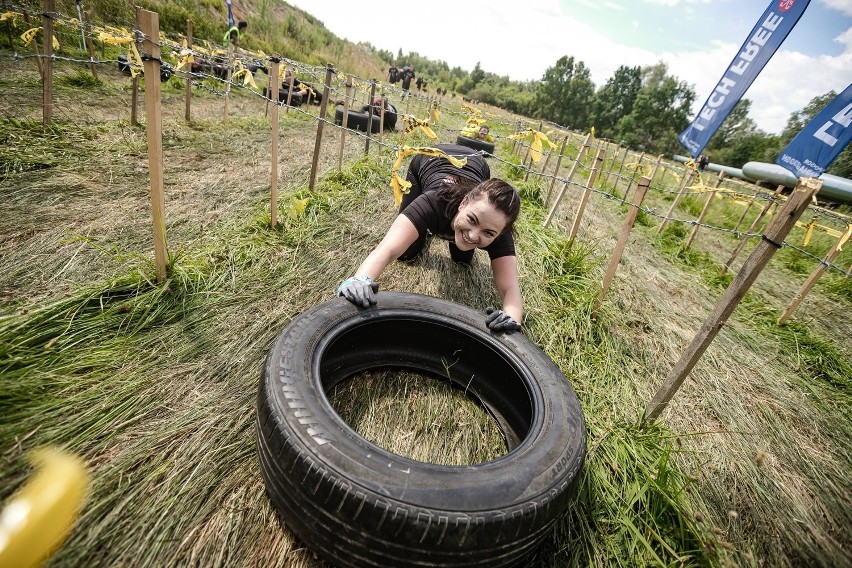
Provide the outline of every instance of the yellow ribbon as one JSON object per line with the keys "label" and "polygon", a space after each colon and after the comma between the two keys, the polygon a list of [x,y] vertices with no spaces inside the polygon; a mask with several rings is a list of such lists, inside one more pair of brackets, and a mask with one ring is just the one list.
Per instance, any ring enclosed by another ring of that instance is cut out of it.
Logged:
{"label": "yellow ribbon", "polygon": [[635,163],[626,164],[625,167],[632,170],[637,171],[640,176],[644,176],[644,170],[640,162],[633,162]]}
{"label": "yellow ribbon", "polygon": [[847,224],[847,228],[845,233],[827,226],[816,224],[815,220],[813,220],[807,224],[801,221],[796,221],[796,226],[805,230],[806,232],[803,242],[803,246],[807,246],[814,230],[818,230],[830,236],[837,238],[842,238],[839,246],[843,246],[849,238],[849,234],[852,229],[852,224]]}
{"label": "yellow ribbon", "polygon": [[0,14],[0,21],[5,21],[9,19],[13,20],[13,25],[16,21],[18,17],[23,15],[21,14],[13,11],[9,11],[2,14]]}
{"label": "yellow ribbon", "polygon": [[470,114],[474,117],[480,117],[482,113],[481,112],[480,110],[467,104],[463,103],[462,106],[463,110]]}
{"label": "yellow ribbon", "polygon": [[837,248],[837,252],[842,252],[842,248],[849,239],[852,238],[852,224],[847,224],[846,230],[838,243]]}
{"label": "yellow ribbon", "polygon": [[429,125],[428,120],[420,120],[410,115],[400,115],[406,123],[406,127],[403,134],[407,134],[417,128],[421,128],[428,138],[435,140],[438,138]]}
{"label": "yellow ribbon", "polygon": [[403,194],[408,193],[412,183],[399,177],[398,171],[404,159],[409,156],[415,154],[420,154],[435,157],[441,157],[445,158],[454,166],[458,168],[463,168],[467,162],[467,158],[455,158],[436,148],[430,148],[402,146],[398,153],[397,158],[392,168],[392,175],[390,185],[394,193],[394,201],[395,207],[399,206],[401,202]]}
{"label": "yellow ribbon", "polygon": [[438,104],[437,101],[432,101],[431,105],[432,111],[432,119],[433,123],[437,123],[440,119],[440,109]]}
{"label": "yellow ribbon", "polygon": [[191,64],[195,62],[194,58],[193,51],[188,48],[188,43],[186,38],[183,38],[181,49],[178,54],[179,58],[178,63],[176,67],[177,70],[186,69],[188,70],[191,69]]}
{"label": "yellow ribbon", "polygon": [[807,246],[809,243],[816,225],[816,220],[814,217],[807,226],[803,240],[802,246]]}
{"label": "yellow ribbon", "polygon": [[32,461],[38,468],[27,483],[12,496],[0,514],[0,566],[32,567],[40,566],[55,549],[66,539],[78,515],[88,487],[88,476],[81,458],[54,448],[46,448],[35,451],[32,456]]}
{"label": "yellow ribbon", "polygon": [[247,68],[243,67],[242,62],[238,60],[235,63],[236,70],[232,76],[232,81],[237,81],[241,76],[243,79],[243,86],[250,86],[256,90],[258,89],[252,75]]}
{"label": "yellow ribbon", "polygon": [[523,140],[530,136],[533,138],[530,146],[530,157],[534,163],[538,163],[543,158],[543,146],[546,145],[551,149],[557,148],[555,144],[551,142],[547,135],[539,131],[532,129],[528,129],[526,130],[509,136],[509,138],[517,140]]}
{"label": "yellow ribbon", "polygon": [[294,220],[304,215],[307,205],[310,201],[309,197],[301,199],[294,197],[290,197],[290,202],[286,210],[287,216]]}
{"label": "yellow ribbon", "polygon": [[135,41],[131,35],[118,35],[110,33],[106,31],[100,31],[98,35],[98,40],[104,43],[115,45],[120,45],[131,44]]}

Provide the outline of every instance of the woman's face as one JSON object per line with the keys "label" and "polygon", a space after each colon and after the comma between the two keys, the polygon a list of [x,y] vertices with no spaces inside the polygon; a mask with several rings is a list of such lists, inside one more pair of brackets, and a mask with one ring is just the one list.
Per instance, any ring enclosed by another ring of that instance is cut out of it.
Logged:
{"label": "woman's face", "polygon": [[461,250],[465,251],[485,247],[492,243],[496,237],[500,235],[505,228],[508,220],[505,214],[497,209],[490,203],[485,195],[481,195],[473,200],[466,197],[462,200],[457,214],[452,221],[455,244]]}

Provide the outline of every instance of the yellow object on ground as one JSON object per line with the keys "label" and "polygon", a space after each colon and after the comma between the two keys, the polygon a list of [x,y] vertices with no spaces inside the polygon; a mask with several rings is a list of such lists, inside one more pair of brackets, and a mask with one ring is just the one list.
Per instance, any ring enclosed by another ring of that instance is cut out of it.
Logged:
{"label": "yellow object on ground", "polygon": [[43,448],[35,451],[31,459],[38,469],[30,480],[11,497],[0,514],[0,566],[27,568],[39,565],[65,541],[78,515],[88,486],[88,476],[81,458],[55,448]]}

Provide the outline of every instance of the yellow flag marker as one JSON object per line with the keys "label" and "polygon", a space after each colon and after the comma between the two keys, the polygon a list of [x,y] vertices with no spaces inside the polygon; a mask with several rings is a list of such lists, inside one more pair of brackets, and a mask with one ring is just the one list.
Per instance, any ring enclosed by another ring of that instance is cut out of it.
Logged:
{"label": "yellow flag marker", "polygon": [[0,566],[27,568],[37,566],[61,545],[67,537],[79,513],[88,486],[88,476],[80,458],[55,448],[46,448],[34,451],[31,459],[38,469],[28,482],[12,496],[0,514]]}

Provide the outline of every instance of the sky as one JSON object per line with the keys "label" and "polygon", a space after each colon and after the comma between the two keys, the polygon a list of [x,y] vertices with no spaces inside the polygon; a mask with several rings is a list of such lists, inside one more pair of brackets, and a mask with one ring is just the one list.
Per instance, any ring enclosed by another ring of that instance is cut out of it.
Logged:
{"label": "sky", "polygon": [[[394,54],[415,52],[432,60],[444,60],[451,66],[471,71],[479,61],[482,70],[517,80],[537,80],[563,56],[572,56],[588,68],[597,89],[604,85],[619,66],[645,66],[665,62],[670,75],[693,86],[697,94],[692,113],[698,112],[770,3],[766,0],[544,0],[521,2],[514,0],[441,0],[359,5],[339,0],[286,0],[322,21],[333,34],[354,42],[364,41]],[[813,98],[831,91],[842,92],[852,81],[852,0],[811,0],[802,17],[743,97],[753,101],[749,115],[762,131],[779,135],[791,114],[804,108]]]}

